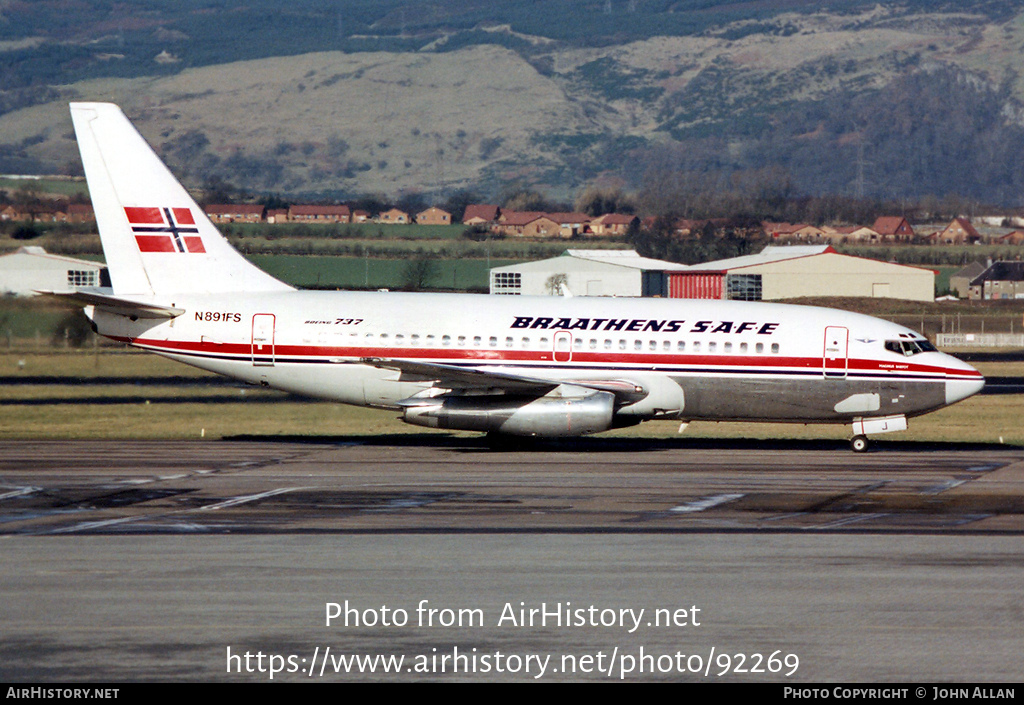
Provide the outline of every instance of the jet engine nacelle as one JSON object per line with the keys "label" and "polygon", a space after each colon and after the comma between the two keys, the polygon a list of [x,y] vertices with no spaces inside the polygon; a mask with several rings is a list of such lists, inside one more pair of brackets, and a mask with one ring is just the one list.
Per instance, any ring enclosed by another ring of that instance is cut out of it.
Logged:
{"label": "jet engine nacelle", "polygon": [[612,427],[615,397],[609,392],[597,392],[583,397],[518,397],[509,395],[450,397],[440,398],[405,408],[403,419],[407,423],[435,428],[492,432],[520,436],[563,437],[578,436],[607,430]]}

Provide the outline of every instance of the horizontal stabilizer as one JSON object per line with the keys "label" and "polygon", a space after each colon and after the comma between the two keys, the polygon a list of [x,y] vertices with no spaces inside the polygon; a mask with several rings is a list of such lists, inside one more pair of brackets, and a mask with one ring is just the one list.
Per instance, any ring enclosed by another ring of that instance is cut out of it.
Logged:
{"label": "horizontal stabilizer", "polygon": [[81,305],[91,305],[104,311],[133,319],[168,319],[182,315],[186,310],[173,307],[150,303],[139,302],[108,295],[83,291],[67,292],[38,291],[37,293],[52,296]]}

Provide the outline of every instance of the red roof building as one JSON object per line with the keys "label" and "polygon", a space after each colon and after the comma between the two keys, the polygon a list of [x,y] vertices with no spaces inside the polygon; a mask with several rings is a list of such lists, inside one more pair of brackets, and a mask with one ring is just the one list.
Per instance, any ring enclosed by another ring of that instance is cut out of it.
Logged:
{"label": "red roof building", "polygon": [[883,216],[876,219],[872,229],[879,234],[883,240],[907,240],[913,238],[915,234],[914,230],[905,217],[899,216]]}
{"label": "red roof building", "polygon": [[289,220],[296,222],[321,222],[346,223],[351,222],[351,212],[349,206],[345,205],[294,205],[289,208]]}
{"label": "red roof building", "polygon": [[463,224],[468,225],[473,225],[488,224],[497,222],[501,212],[499,207],[495,205],[480,204],[467,205],[463,217]]}
{"label": "red roof building", "polygon": [[971,244],[982,241],[982,237],[967,218],[963,217],[957,217],[943,230],[935,234],[935,239],[937,244]]}
{"label": "red roof building", "polygon": [[590,221],[590,229],[592,234],[599,236],[619,236],[624,235],[633,223],[638,223],[639,219],[635,216],[611,213],[603,215],[595,218]]}
{"label": "red roof building", "polygon": [[241,204],[212,204],[205,207],[205,213],[214,223],[257,222],[261,222],[264,217],[265,207],[261,205]]}

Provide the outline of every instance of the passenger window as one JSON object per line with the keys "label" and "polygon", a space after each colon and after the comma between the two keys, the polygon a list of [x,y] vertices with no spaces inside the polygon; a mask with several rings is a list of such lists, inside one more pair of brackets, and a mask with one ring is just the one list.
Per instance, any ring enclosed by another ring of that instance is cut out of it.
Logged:
{"label": "passenger window", "polygon": [[458,345],[461,346],[465,346],[466,342],[466,336],[458,336]]}
{"label": "passenger window", "polygon": [[764,351],[764,344],[759,342],[760,343],[756,343],[756,345],[755,350],[757,354],[762,354]]}
{"label": "passenger window", "polygon": [[693,343],[693,352],[698,353],[701,351],[701,345],[700,341],[697,341]]}
{"label": "passenger window", "polygon": [[684,341],[680,340],[677,344],[677,349],[680,353],[681,352],[685,351],[686,347],[686,343]]}
{"label": "passenger window", "polygon": [[748,343],[744,342],[740,344],[740,352],[744,354],[748,352]]}
{"label": "passenger window", "polygon": [[634,343],[634,348],[637,350],[642,350],[642,341],[640,340],[635,340]]}
{"label": "passenger window", "polygon": [[624,339],[620,339],[619,342],[619,349],[622,350],[626,350],[627,348],[627,341]]}
{"label": "passenger window", "polygon": [[497,337],[493,336],[492,335],[489,339],[489,346],[492,347],[496,347],[498,343],[498,341]]}
{"label": "passenger window", "polygon": [[442,345],[446,346],[450,345],[451,341],[451,336],[449,335],[444,335],[442,338]]}
{"label": "passenger window", "polygon": [[481,346],[482,340],[481,336],[474,336],[473,341],[473,345],[477,347]]}
{"label": "passenger window", "polygon": [[732,344],[731,342],[727,342],[725,343],[724,344],[724,352],[728,354],[732,352]]}
{"label": "passenger window", "polygon": [[651,340],[649,342],[649,346],[648,346],[651,351],[656,351],[657,349],[657,341]]}
{"label": "passenger window", "polygon": [[772,343],[771,348],[771,352],[774,354],[779,353],[780,349],[780,347],[778,343]]}
{"label": "passenger window", "polygon": [[505,347],[508,348],[512,348],[514,345],[514,339],[511,337],[506,337],[505,342]]}
{"label": "passenger window", "polygon": [[715,342],[710,342],[708,346],[708,352],[711,353],[715,353],[717,349],[717,343]]}

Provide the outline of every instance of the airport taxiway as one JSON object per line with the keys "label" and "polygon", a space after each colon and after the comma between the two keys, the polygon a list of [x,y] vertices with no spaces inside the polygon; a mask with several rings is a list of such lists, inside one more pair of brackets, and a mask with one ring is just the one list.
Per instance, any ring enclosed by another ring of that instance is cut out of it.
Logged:
{"label": "airport taxiway", "polygon": [[[416,437],[374,440],[163,442],[6,442],[0,445],[0,549],[2,553],[0,682],[269,681],[270,656],[279,657],[274,680],[662,681],[983,683],[1020,681],[1019,644],[1024,631],[1024,554],[1020,540],[1024,448],[890,445],[876,452],[853,454],[840,443],[674,442],[597,439],[530,450],[491,450],[472,438]],[[609,617],[607,623],[509,620],[501,616],[573,610]],[[331,603],[353,610],[350,624],[325,622]],[[408,616],[403,625],[383,624],[383,608]],[[612,617],[644,611],[635,630]],[[421,607],[437,609],[435,624],[420,623]],[[670,625],[653,616],[658,612],[688,618]],[[384,672],[385,657],[403,658],[402,667]],[[441,624],[445,614],[480,620]]]}
{"label": "airport taxiway", "polygon": [[593,439],[523,450],[492,450],[475,438],[422,436],[396,441],[366,439],[336,442],[158,441],[4,442],[0,456],[0,534],[132,533],[453,532],[579,531],[589,532],[852,530],[1020,533],[1024,529],[1024,449],[994,446],[960,449],[954,445],[896,444],[873,453],[853,454],[841,443],[776,443],[694,442]]}

